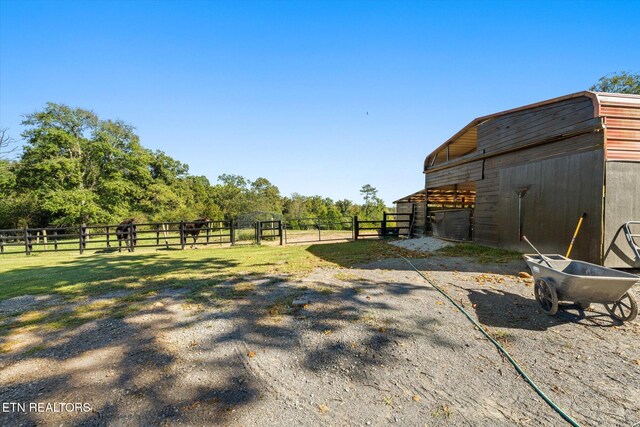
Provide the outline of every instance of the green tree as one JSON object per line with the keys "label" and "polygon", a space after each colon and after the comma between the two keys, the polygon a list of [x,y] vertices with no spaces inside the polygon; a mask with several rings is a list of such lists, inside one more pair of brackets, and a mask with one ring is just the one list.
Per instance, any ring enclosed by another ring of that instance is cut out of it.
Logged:
{"label": "green tree", "polygon": [[628,94],[640,94],[640,74],[622,71],[603,76],[601,77],[596,84],[590,87],[589,90],[599,92],[621,93]]}
{"label": "green tree", "polygon": [[0,131],[0,159],[5,157],[12,152],[16,150],[16,143],[15,139],[10,136],[8,132],[8,128],[2,128]]}
{"label": "green tree", "polygon": [[251,210],[258,211],[282,213],[282,199],[278,188],[265,178],[259,177],[255,181],[251,182],[250,187],[249,197],[251,205]]}
{"label": "green tree", "polygon": [[382,199],[377,197],[377,189],[369,184],[365,184],[361,189],[360,192],[363,196],[365,202],[360,212],[364,217],[364,219],[369,219],[373,220],[381,218],[383,213],[386,209],[385,205]]}

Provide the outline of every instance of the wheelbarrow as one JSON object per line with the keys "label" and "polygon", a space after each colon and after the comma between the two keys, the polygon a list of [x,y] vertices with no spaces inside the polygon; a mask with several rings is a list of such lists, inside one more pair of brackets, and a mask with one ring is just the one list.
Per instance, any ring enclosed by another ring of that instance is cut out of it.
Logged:
{"label": "wheelbarrow", "polygon": [[589,307],[591,303],[602,303],[613,318],[623,322],[634,320],[638,312],[638,305],[633,295],[629,291],[636,283],[640,283],[640,277],[632,274],[581,261],[576,261],[557,254],[545,255],[538,253],[537,255],[525,254],[523,258],[531,270],[535,283],[534,288],[535,298],[544,312],[549,315],[555,315],[558,310],[558,301],[570,301],[576,303],[580,308],[585,309]]}

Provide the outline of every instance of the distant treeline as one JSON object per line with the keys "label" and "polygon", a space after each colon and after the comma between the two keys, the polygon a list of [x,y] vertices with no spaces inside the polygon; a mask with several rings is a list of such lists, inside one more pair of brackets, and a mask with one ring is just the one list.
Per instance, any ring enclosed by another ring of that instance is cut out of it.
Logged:
{"label": "distant treeline", "polygon": [[[160,151],[153,151],[143,147],[133,127],[121,121],[101,120],[91,111],[48,102],[43,110],[25,116],[22,123],[26,128],[22,135],[24,142],[23,152],[16,160],[0,159],[0,228],[60,226],[68,225],[117,223],[126,218],[134,218],[138,221],[177,221],[205,217],[212,219],[230,219],[246,212],[261,211],[281,213],[287,218],[317,217],[330,221],[348,215],[360,215],[363,219],[380,217],[385,208],[374,187],[366,185],[361,189],[365,202],[360,205],[346,199],[337,201],[319,196],[306,196],[295,194],[284,198],[277,187],[263,177],[252,181],[238,175],[221,174],[214,185],[205,177],[189,175],[188,166]],[[10,140],[3,140],[6,149]]]}

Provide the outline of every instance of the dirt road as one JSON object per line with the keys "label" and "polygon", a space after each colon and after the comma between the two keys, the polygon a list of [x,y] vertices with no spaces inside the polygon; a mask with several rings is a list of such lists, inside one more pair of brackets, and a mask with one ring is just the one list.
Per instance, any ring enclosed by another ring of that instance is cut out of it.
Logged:
{"label": "dirt road", "polygon": [[[0,413],[1,425],[282,425],[477,425],[563,425],[562,419],[546,405],[496,350],[452,305],[398,258],[350,269],[320,269],[305,277],[276,277],[244,280],[250,290],[237,298],[194,303],[185,299],[182,290],[168,290],[148,300],[145,309],[133,315],[90,322],[75,329],[50,333],[43,349],[1,355],[0,394],[1,402],[88,402],[89,412]],[[479,265],[468,259],[431,257],[412,261],[465,306],[507,348],[546,393],[583,425],[630,425],[640,421],[640,324],[636,321],[621,326],[606,315],[602,305],[587,313],[568,307],[553,319],[541,313],[533,299],[532,282],[516,277],[525,264]]]}

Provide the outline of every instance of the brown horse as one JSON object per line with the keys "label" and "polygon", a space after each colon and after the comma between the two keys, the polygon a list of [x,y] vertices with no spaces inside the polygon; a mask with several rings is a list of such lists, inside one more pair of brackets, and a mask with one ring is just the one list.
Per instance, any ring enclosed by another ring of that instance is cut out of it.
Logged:
{"label": "brown horse", "polygon": [[134,218],[122,221],[116,228],[116,234],[118,242],[118,252],[121,252],[121,246],[123,241],[125,242],[125,246],[128,252],[133,252],[133,248],[137,243],[137,239],[136,226],[134,222]]}
{"label": "brown horse", "polygon": [[186,236],[189,235],[193,238],[193,244],[191,245],[192,249],[196,243],[201,230],[204,227],[208,227],[210,220],[205,217],[194,220],[195,221],[184,223],[185,244],[186,242]]}

